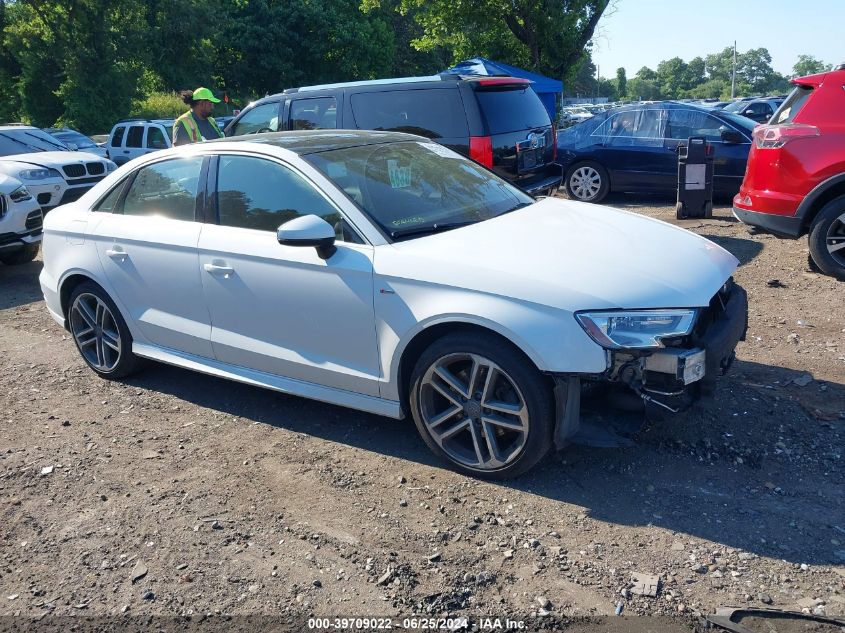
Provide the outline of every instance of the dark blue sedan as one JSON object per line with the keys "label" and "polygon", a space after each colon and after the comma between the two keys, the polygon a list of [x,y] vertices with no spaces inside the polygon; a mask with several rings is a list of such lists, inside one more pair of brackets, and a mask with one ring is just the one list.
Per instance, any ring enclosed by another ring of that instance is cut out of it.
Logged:
{"label": "dark blue sedan", "polygon": [[558,134],[558,160],[564,169],[564,184],[571,199],[597,203],[610,192],[662,193],[671,194],[676,191],[678,182],[678,146],[693,136],[704,136],[714,147],[714,196],[731,197],[738,191],[743,179],[755,123],[745,117],[709,110],[689,104],[666,102],[660,103],[624,106],[603,113]]}

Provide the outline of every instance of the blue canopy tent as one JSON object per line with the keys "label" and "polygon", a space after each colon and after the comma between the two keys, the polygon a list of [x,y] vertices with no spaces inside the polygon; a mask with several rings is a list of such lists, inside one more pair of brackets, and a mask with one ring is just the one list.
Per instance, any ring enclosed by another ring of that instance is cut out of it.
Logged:
{"label": "blue canopy tent", "polygon": [[503,63],[479,57],[463,61],[442,72],[452,74],[494,76],[511,76],[531,80],[531,86],[538,95],[548,112],[553,122],[556,118],[556,102],[557,96],[562,94],[563,88],[563,82]]}

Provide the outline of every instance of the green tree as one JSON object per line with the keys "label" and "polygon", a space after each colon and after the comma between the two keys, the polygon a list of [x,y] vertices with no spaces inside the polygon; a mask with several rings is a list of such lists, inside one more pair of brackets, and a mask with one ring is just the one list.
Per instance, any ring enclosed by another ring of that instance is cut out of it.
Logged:
{"label": "green tree", "polygon": [[645,66],[636,73],[635,77],[642,80],[655,81],[657,80],[657,73],[653,70]]}
{"label": "green tree", "polygon": [[705,57],[705,63],[708,79],[725,81],[730,85],[732,74],[733,61],[734,51],[733,47],[727,47],[718,53],[710,54]]}
{"label": "green tree", "polygon": [[[452,48],[455,61],[479,55],[497,58],[554,77],[571,78],[576,71],[600,18],[611,0],[480,0],[476,2],[455,2],[451,0],[399,0],[399,10],[404,13],[415,12],[414,17],[423,29],[423,35],[412,42],[419,50],[431,50],[438,47]],[[380,6],[380,0],[364,0],[364,6],[369,8]]]}
{"label": "green tree", "polygon": [[663,98],[656,80],[650,79],[643,79],[638,75],[627,82],[627,96],[636,100],[658,100]]}
{"label": "green tree", "polygon": [[670,99],[675,99],[679,97],[681,92],[685,87],[685,78],[687,71],[687,65],[680,57],[675,57],[668,60],[662,61],[658,64],[656,72],[657,78],[657,84],[660,88],[661,94]]}
{"label": "green tree", "polygon": [[798,56],[798,60],[793,67],[791,75],[800,77],[825,72],[832,69],[832,65],[826,64],[820,60],[810,55],[803,54]]}
{"label": "green tree", "polygon": [[627,83],[626,72],[624,67],[619,67],[616,72],[616,91],[619,98],[623,98],[627,93]]}

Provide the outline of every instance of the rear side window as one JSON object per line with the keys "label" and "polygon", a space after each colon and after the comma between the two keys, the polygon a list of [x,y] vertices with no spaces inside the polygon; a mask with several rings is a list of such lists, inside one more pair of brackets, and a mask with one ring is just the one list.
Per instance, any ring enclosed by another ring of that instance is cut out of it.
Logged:
{"label": "rear side window", "polygon": [[123,203],[123,215],[156,216],[187,221],[194,221],[199,178],[203,160],[202,156],[160,162],[143,168],[138,172],[129,189]]}
{"label": "rear side window", "polygon": [[809,86],[797,86],[784,102],[775,114],[771,122],[776,124],[791,123],[806,103],[813,91],[813,87]]}
{"label": "rear side window", "polygon": [[120,147],[122,143],[125,131],[125,127],[121,126],[115,129],[110,143],[112,147]]}
{"label": "rear side window", "polygon": [[382,130],[410,133],[432,138],[456,138],[468,136],[468,129],[463,104],[457,89],[418,89],[360,93],[352,95],[351,104],[356,125],[359,129]]}
{"label": "rear side window", "polygon": [[142,143],[144,128],[143,126],[131,126],[128,132],[126,142],[126,147],[138,148],[142,147]]}
{"label": "rear side window", "polygon": [[549,114],[533,89],[528,87],[519,89],[479,89],[475,91],[483,117],[486,121],[489,134],[493,135],[502,133],[518,131],[551,125]]}
{"label": "rear side window", "polygon": [[337,109],[335,97],[320,97],[322,98],[301,99],[292,101],[290,107],[290,130],[333,129],[337,128]]}

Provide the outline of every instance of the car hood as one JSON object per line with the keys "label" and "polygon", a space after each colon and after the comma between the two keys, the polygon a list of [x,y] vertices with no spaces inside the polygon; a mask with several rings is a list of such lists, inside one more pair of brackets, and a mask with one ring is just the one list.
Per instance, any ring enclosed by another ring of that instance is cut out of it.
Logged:
{"label": "car hood", "polygon": [[375,256],[376,272],[388,279],[403,278],[505,296],[571,311],[589,309],[680,307],[704,307],[736,269],[739,260],[715,243],[676,226],[636,214],[607,207],[553,198],[547,198],[530,206],[487,221],[441,233],[380,247]]}
{"label": "car hood", "polygon": [[47,151],[43,152],[36,152],[21,154],[15,154],[3,159],[3,162],[16,162],[37,167],[54,168],[58,168],[70,164],[86,162],[104,162],[104,158],[91,153],[80,151]]}

